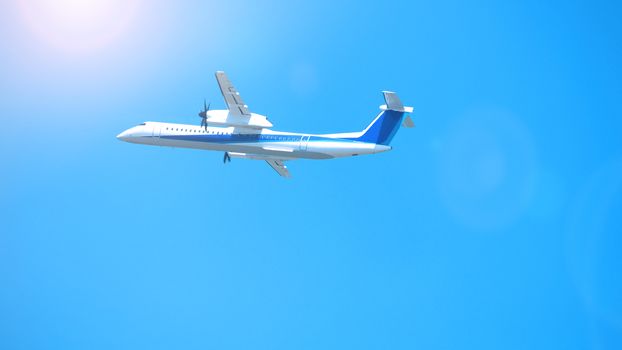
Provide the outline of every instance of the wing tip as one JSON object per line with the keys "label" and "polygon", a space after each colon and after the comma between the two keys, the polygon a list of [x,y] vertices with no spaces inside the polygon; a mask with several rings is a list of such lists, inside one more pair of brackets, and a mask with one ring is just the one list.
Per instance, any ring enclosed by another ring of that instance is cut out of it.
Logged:
{"label": "wing tip", "polygon": [[287,178],[291,178],[291,174],[288,169],[286,165],[282,161],[278,160],[266,160],[266,163],[272,167],[274,171],[282,177]]}

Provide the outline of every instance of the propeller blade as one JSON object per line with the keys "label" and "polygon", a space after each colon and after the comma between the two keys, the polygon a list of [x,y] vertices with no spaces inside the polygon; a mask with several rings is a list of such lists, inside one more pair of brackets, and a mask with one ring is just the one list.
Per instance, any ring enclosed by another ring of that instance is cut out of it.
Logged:
{"label": "propeller blade", "polygon": [[204,109],[197,115],[202,118],[201,125],[207,131],[208,124],[207,123],[207,113],[209,110],[211,103],[209,104],[208,105],[205,98],[204,100]]}

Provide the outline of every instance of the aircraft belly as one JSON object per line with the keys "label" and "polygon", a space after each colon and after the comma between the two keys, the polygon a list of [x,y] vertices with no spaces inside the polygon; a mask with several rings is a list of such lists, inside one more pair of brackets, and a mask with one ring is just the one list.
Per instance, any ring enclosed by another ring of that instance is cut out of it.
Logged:
{"label": "aircraft belly", "polygon": [[[185,148],[231,152],[267,155],[274,156],[281,156],[285,159],[299,158],[312,159],[324,159],[335,158],[331,154],[319,151],[310,150],[304,151],[299,150],[296,142],[295,146],[284,143],[233,143],[211,142],[168,139],[163,138],[156,144],[160,146]],[[290,152],[273,149],[265,149],[268,148],[284,148],[285,145],[294,150]]]}

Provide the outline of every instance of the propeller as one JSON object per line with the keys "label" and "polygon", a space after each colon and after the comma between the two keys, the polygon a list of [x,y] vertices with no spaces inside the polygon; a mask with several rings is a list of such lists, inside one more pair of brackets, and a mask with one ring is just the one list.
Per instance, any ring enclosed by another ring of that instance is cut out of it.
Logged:
{"label": "propeller", "polygon": [[231,158],[229,154],[227,153],[229,152],[225,152],[224,154],[223,163],[225,163],[226,165],[226,163],[231,161]]}
{"label": "propeller", "polygon": [[204,100],[204,107],[202,111],[198,113],[198,116],[202,118],[201,125],[203,127],[206,129],[207,129],[207,112],[209,111],[211,103],[209,104],[206,103],[206,100]]}

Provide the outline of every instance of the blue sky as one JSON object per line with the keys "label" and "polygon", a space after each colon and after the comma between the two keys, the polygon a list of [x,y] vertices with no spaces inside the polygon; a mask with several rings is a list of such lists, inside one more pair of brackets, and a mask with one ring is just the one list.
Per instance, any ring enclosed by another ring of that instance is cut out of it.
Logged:
{"label": "blue sky", "polygon": [[[414,349],[551,349],[609,349],[622,347],[621,217],[622,187],[620,6],[613,1],[381,2],[330,1],[295,2],[96,0],[16,0],[4,2],[0,14],[0,114],[2,121],[0,184],[0,349],[248,349]],[[405,103],[414,106],[416,128],[398,132],[390,153],[342,160],[291,162],[292,180],[282,180],[263,162],[236,160],[223,167],[221,153],[149,147],[118,142],[114,135],[145,120],[196,123],[204,97],[216,108],[224,105],[212,74],[225,69],[252,111],[268,115],[277,130],[320,132],[358,131],[370,122],[382,101],[381,90],[397,90]]]}

